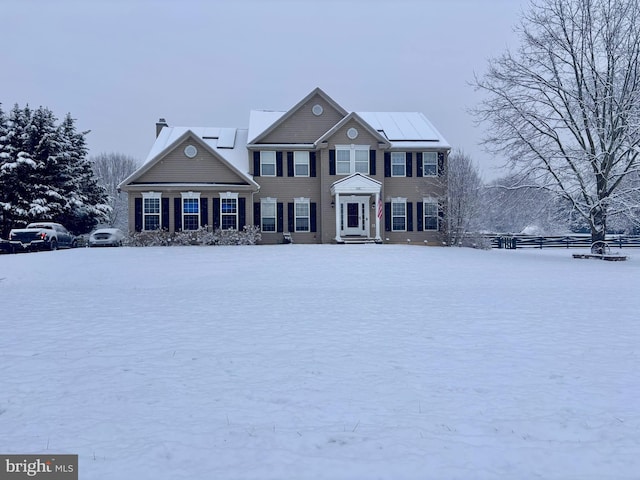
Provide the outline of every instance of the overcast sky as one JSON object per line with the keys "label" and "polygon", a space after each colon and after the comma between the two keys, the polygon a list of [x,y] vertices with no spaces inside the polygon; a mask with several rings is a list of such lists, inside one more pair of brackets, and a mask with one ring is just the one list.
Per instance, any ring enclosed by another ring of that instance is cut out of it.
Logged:
{"label": "overcast sky", "polygon": [[475,127],[467,109],[477,103],[479,96],[468,83],[486,68],[488,59],[518,45],[513,29],[527,0],[101,0],[1,0],[0,5],[0,34],[3,46],[0,50],[0,101],[6,112],[14,104],[49,107],[59,119],[70,111],[80,129],[92,131],[87,137],[91,156],[103,152],[118,152],[144,160],[153,143],[157,118],[165,117],[170,125],[229,127],[248,127],[250,109],[287,110],[318,86],[348,111],[422,111],[454,148],[461,148],[477,162],[486,180],[497,176],[498,161],[479,148],[483,128]]}

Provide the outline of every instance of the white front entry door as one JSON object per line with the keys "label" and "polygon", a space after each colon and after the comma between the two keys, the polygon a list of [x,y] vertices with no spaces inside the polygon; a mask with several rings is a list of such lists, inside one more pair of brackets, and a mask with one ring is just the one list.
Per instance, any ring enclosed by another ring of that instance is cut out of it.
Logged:
{"label": "white front entry door", "polygon": [[340,198],[341,218],[341,236],[369,236],[369,211],[368,207],[369,203],[369,197],[355,196],[346,196]]}

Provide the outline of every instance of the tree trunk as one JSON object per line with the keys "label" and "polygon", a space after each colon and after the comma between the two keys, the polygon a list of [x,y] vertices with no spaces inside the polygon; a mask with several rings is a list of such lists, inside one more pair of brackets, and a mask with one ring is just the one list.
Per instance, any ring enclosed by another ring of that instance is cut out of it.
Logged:
{"label": "tree trunk", "polygon": [[591,239],[592,243],[599,241],[605,241],[606,229],[606,212],[604,208],[600,205],[593,207],[590,218]]}

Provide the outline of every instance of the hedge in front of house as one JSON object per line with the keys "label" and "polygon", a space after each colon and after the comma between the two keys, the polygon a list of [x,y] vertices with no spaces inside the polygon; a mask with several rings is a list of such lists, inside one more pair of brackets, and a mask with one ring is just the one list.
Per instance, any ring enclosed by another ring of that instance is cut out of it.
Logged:
{"label": "hedge in front of house", "polygon": [[242,231],[234,230],[225,230],[217,229],[212,232],[203,227],[197,230],[189,231],[183,231],[171,233],[165,230],[156,230],[137,232],[129,235],[126,244],[130,246],[142,247],[149,246],[176,246],[199,245],[254,245],[261,240],[261,233],[259,227],[251,226],[245,226]]}

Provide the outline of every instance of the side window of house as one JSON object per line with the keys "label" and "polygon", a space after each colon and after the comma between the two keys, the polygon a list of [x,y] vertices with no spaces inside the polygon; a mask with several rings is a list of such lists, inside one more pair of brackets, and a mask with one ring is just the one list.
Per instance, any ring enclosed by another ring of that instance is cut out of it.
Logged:
{"label": "side window of house", "polygon": [[260,176],[276,176],[276,151],[260,151]]}
{"label": "side window of house", "polygon": [[264,232],[276,232],[276,200],[268,199],[270,200],[262,200],[260,205],[261,221],[261,230]]}
{"label": "side window of house", "polygon": [[197,230],[200,226],[200,201],[199,196],[195,196],[185,197],[183,194],[182,203],[182,215],[183,213],[182,226],[183,230]]}
{"label": "side window of house", "polygon": [[392,170],[391,172],[393,177],[406,177],[406,156],[405,152],[391,152],[391,166]]}
{"label": "side window of house", "polygon": [[392,199],[391,205],[392,213],[392,231],[406,231],[406,210],[406,199],[399,199]]}
{"label": "side window of house", "polygon": [[225,230],[230,229],[237,230],[238,220],[238,210],[237,206],[238,200],[237,198],[221,198],[220,202],[221,216],[221,229]]}
{"label": "side window of house", "polygon": [[438,152],[423,152],[423,176],[427,177],[428,176],[437,176],[438,164]]}
{"label": "side window of house", "polygon": [[310,169],[309,168],[309,152],[305,151],[294,151],[294,175],[297,177],[308,177]]}
{"label": "side window of house", "polygon": [[424,230],[438,230],[438,203],[430,201],[425,201],[423,209],[424,213]]}
{"label": "side window of house", "polygon": [[156,230],[160,228],[161,208],[161,198],[159,194],[143,194],[143,230]]}
{"label": "side window of house", "polygon": [[310,205],[308,199],[303,199],[301,200],[295,200],[295,232],[310,232]]}

